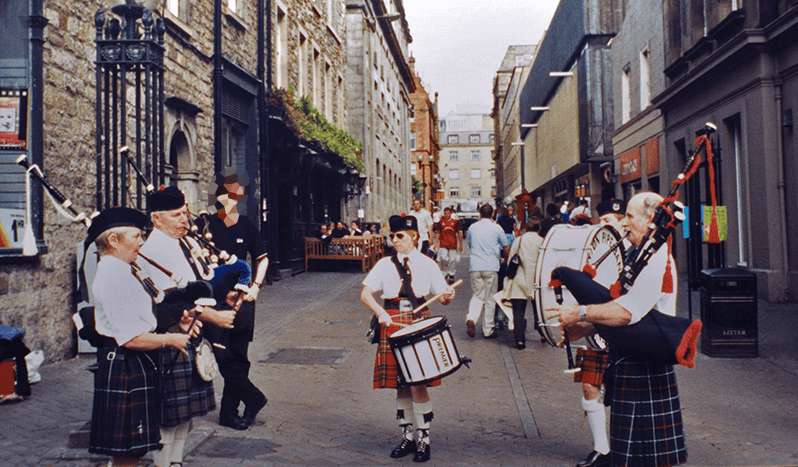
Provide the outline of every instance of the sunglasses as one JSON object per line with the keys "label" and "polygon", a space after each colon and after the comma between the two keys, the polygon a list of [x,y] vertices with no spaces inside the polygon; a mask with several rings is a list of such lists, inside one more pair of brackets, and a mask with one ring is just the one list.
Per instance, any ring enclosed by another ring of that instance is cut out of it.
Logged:
{"label": "sunglasses", "polygon": [[397,232],[399,233],[390,233],[389,236],[392,239],[397,238],[395,239],[402,240],[409,235],[402,232]]}

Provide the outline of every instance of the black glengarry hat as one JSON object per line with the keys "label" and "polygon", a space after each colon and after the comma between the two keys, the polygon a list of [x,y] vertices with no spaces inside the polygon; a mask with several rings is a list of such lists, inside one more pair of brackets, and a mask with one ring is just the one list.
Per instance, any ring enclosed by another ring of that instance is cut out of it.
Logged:
{"label": "black glengarry hat", "polygon": [[626,202],[621,199],[610,199],[612,200],[602,201],[596,206],[596,210],[599,216],[602,216],[609,213],[625,215],[626,211]]}
{"label": "black glengarry hat", "polygon": [[98,236],[111,228],[127,226],[142,229],[146,226],[148,220],[146,215],[134,209],[125,207],[113,207],[102,212],[93,219],[89,228],[87,238],[84,244],[88,245],[95,241]]}
{"label": "black glengarry hat", "polygon": [[183,207],[186,203],[185,196],[181,190],[174,186],[170,186],[154,192],[148,196],[148,206],[151,212],[169,211]]}
{"label": "black glengarry hat", "polygon": [[417,219],[413,216],[406,216],[394,215],[389,218],[389,225],[391,232],[396,232],[404,230],[410,230],[418,232]]}

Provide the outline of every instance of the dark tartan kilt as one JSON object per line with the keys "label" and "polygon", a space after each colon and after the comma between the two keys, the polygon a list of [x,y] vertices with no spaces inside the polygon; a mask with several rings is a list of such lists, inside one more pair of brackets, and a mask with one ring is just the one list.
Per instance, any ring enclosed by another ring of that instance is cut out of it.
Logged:
{"label": "dark tartan kilt", "polygon": [[160,449],[160,433],[158,419],[158,386],[155,359],[144,352],[119,348],[113,360],[109,360],[107,350],[102,351],[94,377],[94,393],[89,446],[88,452],[115,457],[141,457],[149,451]]}
{"label": "dark tartan kilt", "polygon": [[687,456],[676,376],[672,365],[647,362],[630,362],[622,361],[617,363],[612,373],[610,439],[613,466],[645,467],[650,466],[670,466],[686,462]]}
{"label": "dark tartan kilt", "polygon": [[578,348],[576,354],[576,366],[582,369],[574,374],[574,382],[591,384],[595,386],[601,386],[603,381],[604,373],[607,367],[609,361],[609,357],[608,353],[589,349],[584,349]]}
{"label": "dark tartan kilt", "polygon": [[[399,369],[389,342],[388,337],[401,328],[399,326],[393,325],[387,328],[381,326],[380,335],[380,339],[375,360],[373,376],[373,389],[386,388],[394,389],[398,388],[398,373]],[[386,312],[390,314],[394,323],[407,324],[412,324],[413,320],[409,313],[401,314],[399,310],[386,308]],[[425,308],[418,314],[422,319],[431,317],[429,310]],[[427,384],[427,386],[439,386],[441,383],[441,379],[436,379]],[[386,307],[392,306],[392,303],[386,302]]]}
{"label": "dark tartan kilt", "polygon": [[[176,426],[186,422],[195,417],[203,416],[216,409],[213,384],[202,380],[194,371],[195,345],[190,341],[187,350],[190,357],[180,354],[170,374],[162,377],[163,396],[160,421],[163,426]],[[167,348],[161,351],[163,368],[168,367],[177,350]]]}

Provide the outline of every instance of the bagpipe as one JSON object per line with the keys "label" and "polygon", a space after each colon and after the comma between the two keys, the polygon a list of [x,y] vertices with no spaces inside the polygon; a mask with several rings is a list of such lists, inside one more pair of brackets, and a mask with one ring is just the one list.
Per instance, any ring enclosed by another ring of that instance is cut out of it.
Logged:
{"label": "bagpipe", "polygon": [[[711,221],[709,227],[709,243],[719,243],[716,207],[714,172],[711,143],[708,137],[717,129],[713,123],[706,123],[705,133],[697,138],[695,149],[689,156],[685,166],[674,181],[668,196],[658,205],[643,239],[627,250],[624,256],[624,264],[617,281],[607,288],[592,281],[591,269],[586,267],[581,271],[565,268],[557,268],[552,271],[549,286],[555,288],[565,286],[582,305],[607,303],[625,294],[631,289],[640,273],[663,245],[668,244],[669,252],[661,289],[665,293],[673,293],[674,289],[670,249],[673,231],[685,220],[684,205],[678,201],[678,189],[698,170],[701,152],[705,152],[708,162],[712,208]],[[696,346],[702,326],[701,321],[670,316],[652,309],[638,323],[618,327],[594,324],[598,333],[607,343],[611,351],[636,359],[672,364],[680,364],[691,368],[695,366]]]}

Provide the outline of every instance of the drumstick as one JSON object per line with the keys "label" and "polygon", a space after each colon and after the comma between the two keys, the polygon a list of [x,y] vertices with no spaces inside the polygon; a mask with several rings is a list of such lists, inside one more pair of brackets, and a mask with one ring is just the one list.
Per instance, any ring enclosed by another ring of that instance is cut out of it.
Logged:
{"label": "drumstick", "polygon": [[[412,315],[414,315],[430,304],[439,299],[440,297],[449,292],[443,292],[436,295],[431,298],[424,303],[420,305],[411,312]],[[451,285],[452,289],[453,289],[462,284],[463,280],[460,279]]]}

